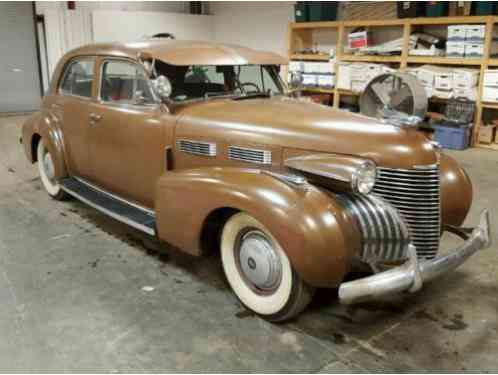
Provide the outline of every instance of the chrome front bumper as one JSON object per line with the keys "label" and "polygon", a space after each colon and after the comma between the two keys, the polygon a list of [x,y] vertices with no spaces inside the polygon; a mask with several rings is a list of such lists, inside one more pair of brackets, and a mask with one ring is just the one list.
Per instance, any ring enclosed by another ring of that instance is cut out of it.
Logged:
{"label": "chrome front bumper", "polygon": [[339,288],[339,298],[342,304],[351,304],[377,298],[384,296],[406,291],[414,292],[420,289],[424,283],[456,268],[462,264],[472,255],[478,251],[489,247],[491,243],[490,222],[489,213],[486,209],[481,212],[479,226],[474,228],[464,243],[449,254],[439,256],[430,260],[418,261],[415,247],[409,244],[409,260],[401,266],[367,277],[348,282],[342,283]]}

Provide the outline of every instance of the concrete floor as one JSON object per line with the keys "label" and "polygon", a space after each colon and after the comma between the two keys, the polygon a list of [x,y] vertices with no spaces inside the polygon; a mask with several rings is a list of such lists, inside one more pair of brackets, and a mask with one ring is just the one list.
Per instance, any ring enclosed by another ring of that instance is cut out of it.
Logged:
{"label": "concrete floor", "polygon": [[[229,290],[216,257],[196,259],[172,253],[155,253],[141,234],[75,201],[55,202],[45,193],[37,176],[37,168],[26,161],[18,140],[23,117],[0,118],[0,344],[0,371],[37,371],[148,372],[153,371],[200,372],[356,372],[379,371],[399,372],[420,371],[498,371],[498,261],[497,244],[473,258],[457,271],[426,286],[421,292],[384,301],[347,307],[338,305],[335,291],[320,291],[309,309],[295,321],[281,325],[273,325],[246,313]],[[487,206],[497,218],[498,153],[484,150],[471,150],[463,152],[452,152],[465,166],[474,182],[476,199],[466,224],[474,224],[481,209]],[[445,236],[442,247],[454,246],[457,242]],[[143,291],[144,286],[154,287],[153,291]]]}

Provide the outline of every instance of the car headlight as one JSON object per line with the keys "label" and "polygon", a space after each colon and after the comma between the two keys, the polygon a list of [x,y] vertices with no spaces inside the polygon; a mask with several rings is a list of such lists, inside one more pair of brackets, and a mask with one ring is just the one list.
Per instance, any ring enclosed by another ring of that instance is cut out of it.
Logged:
{"label": "car headlight", "polygon": [[351,184],[352,182],[352,188],[354,192],[363,194],[367,194],[371,192],[375,184],[376,178],[376,164],[370,161],[366,161],[354,172]]}

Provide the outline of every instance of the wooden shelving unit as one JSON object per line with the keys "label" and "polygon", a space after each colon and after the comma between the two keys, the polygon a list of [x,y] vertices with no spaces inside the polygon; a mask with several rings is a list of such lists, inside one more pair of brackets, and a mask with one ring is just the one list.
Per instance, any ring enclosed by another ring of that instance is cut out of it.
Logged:
{"label": "wooden shelving unit", "polygon": [[[330,30],[336,32],[336,61],[386,63],[399,66],[399,70],[404,70],[412,65],[424,64],[473,67],[480,69],[480,77],[478,87],[478,98],[476,102],[476,111],[472,145],[489,149],[498,150],[498,145],[477,144],[479,128],[481,124],[483,109],[498,109],[498,103],[487,103],[481,102],[484,71],[489,67],[498,66],[498,58],[490,58],[493,28],[498,22],[498,16],[473,16],[468,17],[417,18],[411,19],[360,21],[344,21],[297,23],[290,23],[288,31],[288,55],[290,60],[321,61],[329,61],[328,55],[299,54],[295,51],[313,47],[313,31]],[[409,56],[409,39],[413,28],[426,25],[439,26],[449,25],[451,24],[486,24],[486,33],[484,43],[484,56],[480,58],[464,58],[413,56]],[[403,44],[401,55],[391,56],[367,55],[353,55],[344,53],[344,44],[346,40],[346,33],[351,29],[356,27],[369,27],[377,29],[384,27],[398,27],[402,29]],[[360,93],[335,88],[327,90],[317,89],[308,89],[305,91],[333,94],[333,107],[338,108],[341,96],[358,96]],[[338,65],[335,66],[337,76]],[[434,101],[441,101],[435,97]]]}

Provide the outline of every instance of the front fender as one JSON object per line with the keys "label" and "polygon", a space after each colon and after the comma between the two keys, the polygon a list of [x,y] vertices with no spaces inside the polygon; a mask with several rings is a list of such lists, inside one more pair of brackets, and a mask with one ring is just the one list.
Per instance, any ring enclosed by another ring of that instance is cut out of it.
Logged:
{"label": "front fender", "polygon": [[36,162],[36,143],[40,137],[43,140],[53,159],[55,171],[55,175],[58,180],[68,175],[65,160],[65,152],[63,135],[57,120],[58,119],[46,112],[37,112],[29,117],[22,127],[22,135],[24,151],[29,161],[33,163]]}
{"label": "front fender", "polygon": [[468,176],[464,170],[454,158],[441,153],[440,164],[441,207],[442,224],[446,225],[461,226],[465,219],[470,209],[473,198],[473,189],[472,184]]}
{"label": "front fender", "polygon": [[212,167],[178,172],[167,172],[159,179],[156,198],[156,219],[159,238],[195,255],[200,254],[201,232],[206,219],[210,213],[219,208],[229,207],[246,212],[264,224],[278,241],[286,253],[295,269],[302,278],[311,285],[319,287],[333,287],[338,285],[349,270],[352,257],[359,249],[359,235],[349,217],[330,192],[310,185],[305,190],[301,187],[294,187],[272,176],[260,173],[256,170]]}

